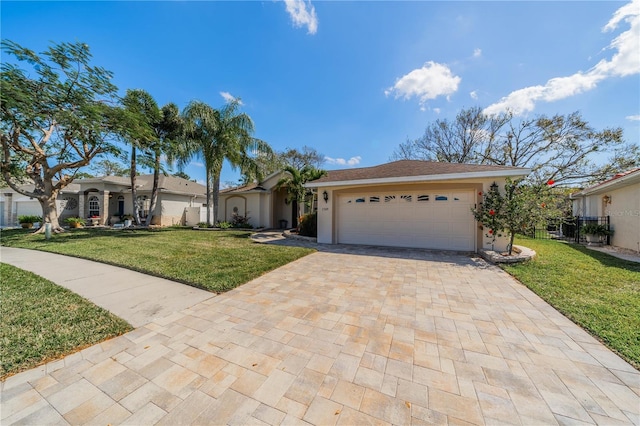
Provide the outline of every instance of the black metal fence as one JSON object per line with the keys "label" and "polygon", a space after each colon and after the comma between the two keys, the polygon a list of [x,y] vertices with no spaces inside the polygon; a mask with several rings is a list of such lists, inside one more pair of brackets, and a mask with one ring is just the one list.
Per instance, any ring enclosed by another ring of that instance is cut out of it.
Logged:
{"label": "black metal fence", "polygon": [[[585,242],[585,236],[580,233],[580,229],[587,224],[597,224],[604,225],[610,230],[610,216],[590,217],[582,217],[578,216],[574,217],[555,219],[550,219],[545,223],[533,225],[530,231],[526,235],[536,239],[557,239],[578,242]],[[606,245],[610,244],[610,235],[606,235]]]}

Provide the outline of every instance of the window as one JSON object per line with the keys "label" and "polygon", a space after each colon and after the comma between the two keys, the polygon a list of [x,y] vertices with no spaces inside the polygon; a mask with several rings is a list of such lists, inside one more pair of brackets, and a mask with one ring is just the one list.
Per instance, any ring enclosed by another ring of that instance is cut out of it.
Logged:
{"label": "window", "polygon": [[385,204],[386,203],[392,202],[396,200],[396,196],[394,195],[388,195],[384,197]]}
{"label": "window", "polygon": [[401,194],[400,199],[406,202],[412,202],[412,195],[402,195]]}
{"label": "window", "polygon": [[436,195],[435,198],[436,201],[447,201],[448,199],[448,197],[443,195]]}
{"label": "window", "polygon": [[365,197],[360,197],[356,198],[355,202],[358,203],[365,203]]}
{"label": "window", "polygon": [[428,202],[429,200],[429,195],[425,195],[427,194],[423,195],[418,195],[417,197],[417,201],[420,202]]}
{"label": "window", "polygon": [[89,206],[89,217],[100,216],[100,211],[99,200],[97,196],[90,196],[88,200]]}
{"label": "window", "polygon": [[370,196],[369,198],[369,202],[372,203],[379,203],[380,201],[380,197],[376,196]]}

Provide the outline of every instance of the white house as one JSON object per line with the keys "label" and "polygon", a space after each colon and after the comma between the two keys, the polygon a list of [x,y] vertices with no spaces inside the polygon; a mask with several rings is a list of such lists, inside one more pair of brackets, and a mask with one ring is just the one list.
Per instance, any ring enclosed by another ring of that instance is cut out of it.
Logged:
{"label": "white house", "polygon": [[640,167],[626,172],[617,174],[610,179],[571,195],[574,216],[585,218],[594,218],[608,216],[611,228],[614,232],[610,239],[611,245],[635,251],[640,252]]}
{"label": "white house", "polygon": [[[120,221],[123,215],[130,215],[135,213],[131,196],[131,186],[129,177],[108,176],[104,177],[75,180],[60,192],[57,202],[60,223],[64,225],[64,219],[70,217],[92,218],[95,223],[102,225],[109,225]],[[166,226],[177,224],[187,224],[189,220],[189,213],[195,210],[197,216],[190,221],[196,224],[199,220],[199,210],[206,202],[206,189],[203,185],[177,177],[161,175],[159,180],[158,201],[151,224]],[[23,195],[9,188],[0,189],[0,226],[14,226],[21,215],[42,215],[42,210],[38,201]],[[153,181],[153,175],[142,175],[137,177],[137,207],[142,217],[147,218]],[[34,185],[24,185],[26,189],[32,190]]]}
{"label": "white house", "polygon": [[[506,177],[514,179],[528,175],[530,169],[501,166],[461,164],[412,160],[402,160],[371,167],[329,171],[327,175],[305,185],[318,191],[318,243],[334,244],[340,243],[437,249],[474,252],[481,248],[491,248],[491,241],[480,228],[472,213],[472,209],[482,202],[483,195],[494,182],[503,190]],[[506,237],[497,241],[494,248],[498,250],[505,250],[508,243]]]}

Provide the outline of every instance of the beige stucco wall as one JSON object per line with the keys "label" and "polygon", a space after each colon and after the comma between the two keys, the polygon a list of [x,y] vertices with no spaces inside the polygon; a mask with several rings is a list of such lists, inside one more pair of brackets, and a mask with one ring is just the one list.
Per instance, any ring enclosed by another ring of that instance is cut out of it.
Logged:
{"label": "beige stucco wall", "polygon": [[[335,244],[337,240],[337,228],[336,223],[337,213],[335,209],[338,195],[350,193],[355,194],[381,190],[406,191],[423,189],[432,191],[442,189],[468,189],[476,191],[477,203],[483,202],[481,193],[489,190],[490,185],[495,181],[503,191],[505,179],[492,179],[474,179],[402,184],[384,185],[370,185],[327,187],[318,187],[318,243]],[[478,227],[476,242],[477,249],[481,248],[492,249],[492,239],[486,236],[486,232]],[[494,245],[494,249],[500,251],[506,250],[508,243],[508,237],[497,238]],[[324,202],[323,195],[324,190],[328,192],[328,202]]]}
{"label": "beige stucco wall", "polygon": [[640,252],[640,183],[606,192],[611,198],[611,204],[606,204],[602,202],[602,195],[589,197],[595,199],[594,203],[598,202],[602,205],[604,215],[610,216],[611,228],[615,231],[611,238],[611,245],[620,247]]}
{"label": "beige stucco wall", "polygon": [[194,197],[187,194],[183,195],[166,193],[160,193],[158,199],[158,205],[156,208],[156,212],[160,211],[160,217],[154,216],[151,224],[157,224],[163,226],[182,225],[186,224],[186,217],[185,208],[190,207],[200,207],[203,205],[204,197]]}

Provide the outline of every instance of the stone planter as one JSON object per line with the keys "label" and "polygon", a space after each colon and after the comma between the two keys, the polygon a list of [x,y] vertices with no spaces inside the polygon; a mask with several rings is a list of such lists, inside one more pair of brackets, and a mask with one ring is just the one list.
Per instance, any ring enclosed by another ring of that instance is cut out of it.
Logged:
{"label": "stone planter", "polygon": [[593,234],[586,234],[585,236],[586,242],[587,240],[588,245],[598,245],[602,243],[603,237],[604,236]]}

